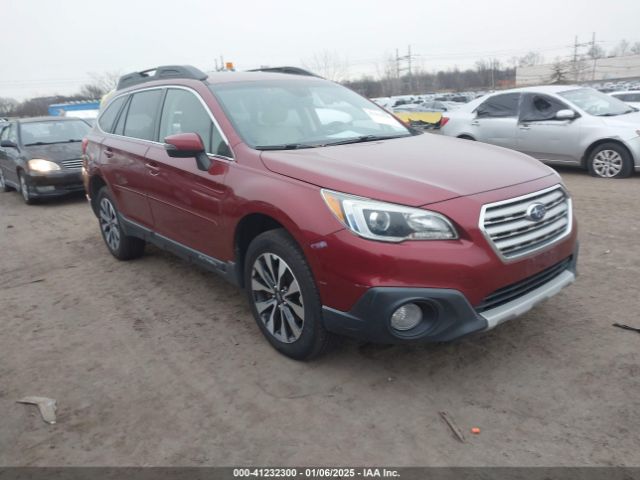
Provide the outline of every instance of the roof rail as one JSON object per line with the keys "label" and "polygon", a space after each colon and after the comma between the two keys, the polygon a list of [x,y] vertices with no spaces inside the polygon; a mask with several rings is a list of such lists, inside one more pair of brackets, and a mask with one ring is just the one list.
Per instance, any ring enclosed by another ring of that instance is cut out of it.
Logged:
{"label": "roof rail", "polygon": [[131,86],[151,81],[172,78],[182,78],[200,80],[205,80],[209,75],[194,67],[189,65],[178,66],[180,65],[171,65],[167,66],[162,66],[138,72],[133,72],[120,77],[116,90],[120,90]]}
{"label": "roof rail", "polygon": [[269,72],[290,74],[307,76],[311,76],[321,78],[320,76],[309,71],[298,67],[286,66],[279,67],[263,67],[247,71],[252,72]]}

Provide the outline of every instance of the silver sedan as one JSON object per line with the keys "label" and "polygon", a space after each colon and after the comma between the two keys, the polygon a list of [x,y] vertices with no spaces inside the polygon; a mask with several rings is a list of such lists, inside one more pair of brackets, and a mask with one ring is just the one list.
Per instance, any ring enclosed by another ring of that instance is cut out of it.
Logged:
{"label": "silver sedan", "polygon": [[613,97],[601,93],[594,89],[575,86],[539,86],[501,91],[476,99],[456,111],[447,113],[441,122],[441,134],[469,140],[475,140],[493,144],[520,151],[553,165],[571,165],[587,168],[592,175],[605,178],[620,178],[629,176],[633,171],[640,172],[640,111]]}

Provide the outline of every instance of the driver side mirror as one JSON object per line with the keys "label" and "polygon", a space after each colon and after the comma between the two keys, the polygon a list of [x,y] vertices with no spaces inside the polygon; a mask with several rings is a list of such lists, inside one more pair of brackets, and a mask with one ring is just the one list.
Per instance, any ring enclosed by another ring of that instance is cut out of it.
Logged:
{"label": "driver side mirror", "polygon": [[555,119],[560,120],[570,120],[575,118],[577,113],[570,109],[563,109],[558,111],[555,115]]}
{"label": "driver side mirror", "polygon": [[2,140],[0,143],[0,147],[5,148],[18,148],[16,143],[10,140]]}
{"label": "driver side mirror", "polygon": [[211,161],[207,155],[201,137],[196,133],[183,133],[167,136],[164,140],[164,147],[169,157],[176,158],[195,158],[198,168],[205,171],[209,169],[211,165]]}

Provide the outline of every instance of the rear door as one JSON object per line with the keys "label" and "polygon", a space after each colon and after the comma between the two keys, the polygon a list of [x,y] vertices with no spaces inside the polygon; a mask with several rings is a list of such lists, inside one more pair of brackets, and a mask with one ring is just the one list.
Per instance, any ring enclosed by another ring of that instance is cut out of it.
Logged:
{"label": "rear door", "polygon": [[522,98],[518,126],[518,150],[522,152],[549,163],[579,163],[582,155],[579,139],[581,119],[577,117],[570,120],[559,120],[554,117],[559,110],[571,110],[570,106],[555,97],[537,93],[525,93]]}
{"label": "rear door", "polygon": [[200,170],[194,158],[173,158],[168,156],[162,144],[151,145],[147,153],[147,160],[151,175],[149,186],[149,199],[157,233],[183,245],[215,258],[220,258],[220,237],[222,200],[228,194],[224,179],[232,159],[232,153],[214,118],[198,94],[188,88],[168,88],[163,106],[158,137],[161,143],[166,136],[182,133],[197,133],[201,138],[212,163],[207,171]]}
{"label": "rear door", "polygon": [[517,137],[516,133],[519,109],[520,93],[506,93],[492,96],[479,105],[475,112],[477,116],[471,122],[471,133],[476,140],[508,148],[516,149],[517,145]]}
{"label": "rear door", "polygon": [[147,164],[146,155],[156,136],[161,101],[164,90],[159,88],[131,93],[112,130],[112,134],[105,137],[102,147],[102,170],[112,187],[120,212],[130,220],[149,228],[153,228],[153,219],[146,192],[151,178],[150,170]]}

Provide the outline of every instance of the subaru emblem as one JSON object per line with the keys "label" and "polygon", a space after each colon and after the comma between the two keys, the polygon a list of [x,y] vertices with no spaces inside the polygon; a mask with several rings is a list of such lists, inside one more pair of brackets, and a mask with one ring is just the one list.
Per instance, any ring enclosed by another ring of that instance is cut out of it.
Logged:
{"label": "subaru emblem", "polygon": [[526,218],[532,221],[537,222],[541,221],[545,217],[546,213],[546,208],[544,204],[540,203],[534,203],[529,206],[526,211]]}

